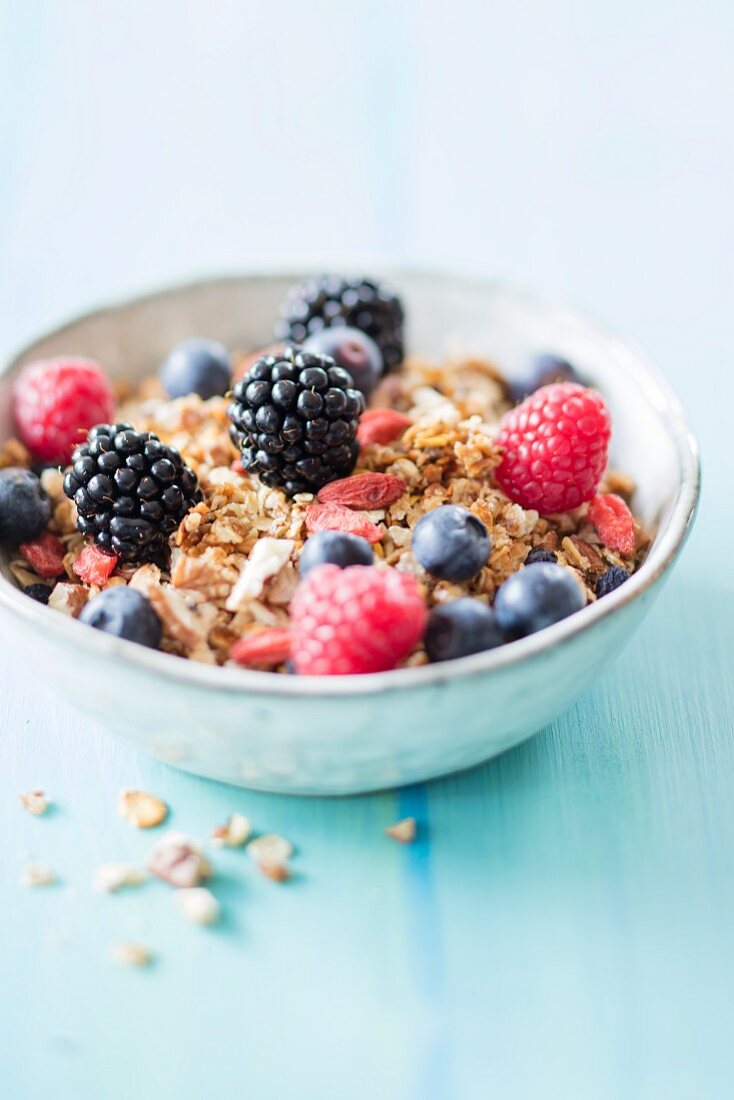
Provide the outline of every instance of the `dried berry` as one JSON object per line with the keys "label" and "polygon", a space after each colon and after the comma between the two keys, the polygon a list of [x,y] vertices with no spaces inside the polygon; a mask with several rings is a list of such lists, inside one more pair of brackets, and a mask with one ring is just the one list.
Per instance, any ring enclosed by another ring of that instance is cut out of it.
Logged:
{"label": "dried berry", "polygon": [[589,517],[602,542],[605,546],[626,556],[634,554],[636,525],[634,517],[624,500],[616,494],[603,494],[595,496],[589,507]]}
{"label": "dried berry", "polygon": [[380,508],[398,500],[406,490],[406,484],[398,477],[382,473],[369,472],[356,475],[335,481],[323,487],[318,494],[319,502],[340,504],[351,508],[366,509]]}
{"label": "dried berry", "polygon": [[343,505],[331,503],[326,504],[314,503],[307,508],[306,515],[306,525],[309,534],[327,530],[343,532],[361,536],[371,543],[379,542],[381,537],[380,530],[365,513],[353,511]]}
{"label": "dried berry", "polygon": [[73,571],[81,580],[90,585],[103,586],[115,570],[119,560],[117,555],[110,551],[106,551],[94,545],[90,545],[85,547],[73,565]]}
{"label": "dried berry", "polygon": [[386,445],[398,439],[412,424],[411,419],[404,414],[390,408],[377,408],[368,410],[362,414],[357,434],[357,439],[361,447],[374,443]]}
{"label": "dried berry", "polygon": [[283,628],[265,628],[251,632],[233,644],[229,652],[229,658],[244,666],[275,666],[283,663],[289,658],[291,641],[290,630]]}
{"label": "dried berry", "polygon": [[45,530],[34,539],[21,545],[19,549],[21,553],[41,578],[54,578],[64,573],[63,557],[64,553],[64,546],[60,539],[55,535]]}

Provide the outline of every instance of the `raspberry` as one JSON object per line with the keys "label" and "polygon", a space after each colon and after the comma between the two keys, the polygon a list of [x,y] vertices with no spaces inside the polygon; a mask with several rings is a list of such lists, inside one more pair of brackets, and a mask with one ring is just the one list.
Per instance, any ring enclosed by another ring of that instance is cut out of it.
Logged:
{"label": "raspberry", "polygon": [[426,625],[427,610],[414,576],[374,566],[351,566],[341,570],[337,565],[326,564],[313,569],[299,587],[291,604],[291,616],[293,633],[292,656],[297,673],[307,675],[341,675],[371,673],[392,669],[408,655],[422,636]]}
{"label": "raspberry", "polygon": [[229,658],[244,666],[273,666],[281,664],[289,659],[291,648],[291,635],[290,630],[283,628],[265,628],[251,632],[233,644],[229,652]]}
{"label": "raspberry", "polygon": [[65,552],[63,543],[57,536],[48,531],[44,531],[34,539],[20,545],[19,550],[39,576],[47,579],[54,578],[64,573],[63,557]]}
{"label": "raspberry", "polygon": [[351,508],[366,509],[380,508],[398,500],[406,490],[406,485],[399,477],[375,472],[368,472],[331,482],[318,492],[318,501],[322,503],[337,503]]}
{"label": "raspberry", "polygon": [[306,524],[309,535],[322,531],[338,531],[363,537],[373,544],[380,541],[381,533],[379,529],[365,513],[353,511],[349,508],[341,504],[331,503],[314,503],[309,505],[306,511]]}
{"label": "raspberry", "polygon": [[83,441],[88,429],[99,422],[109,421],[114,415],[116,400],[110,384],[97,363],[87,359],[58,358],[29,363],[21,373],[13,389],[14,414],[21,439],[36,457],[46,462],[67,464],[76,445]]}
{"label": "raspberry", "polygon": [[611,428],[610,416],[603,400],[597,392],[574,383],[559,383],[542,387],[502,418],[497,438],[504,451],[503,458],[495,473],[497,483],[510,499],[527,509],[535,509],[544,515],[571,510],[593,497],[605,468]]}
{"label": "raspberry", "polygon": [[635,519],[624,500],[616,494],[604,494],[593,497],[589,509],[589,517],[603,544],[610,549],[627,556],[634,554],[636,526]]}
{"label": "raspberry", "polygon": [[357,435],[357,439],[361,447],[374,443],[386,445],[400,437],[412,423],[411,419],[404,414],[390,408],[376,408],[365,411],[361,416]]}
{"label": "raspberry", "polygon": [[114,571],[118,563],[118,556],[114,553],[102,549],[96,546],[86,546],[73,564],[73,571],[85,584],[100,586],[104,585]]}

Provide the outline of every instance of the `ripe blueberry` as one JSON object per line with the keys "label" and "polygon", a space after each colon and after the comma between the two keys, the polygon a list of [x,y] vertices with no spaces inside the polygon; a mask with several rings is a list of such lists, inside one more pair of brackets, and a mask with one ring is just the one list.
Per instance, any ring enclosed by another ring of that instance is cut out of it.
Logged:
{"label": "ripe blueberry", "polygon": [[162,636],[162,625],[150,602],[141,592],[127,586],[118,586],[105,590],[86,604],[79,616],[79,620],[95,628],[119,638],[123,638],[154,649],[158,647]]}
{"label": "ripe blueberry", "polygon": [[523,568],[505,580],[498,590],[495,599],[494,608],[499,625],[508,638],[514,639],[526,636],[554,623],[583,608],[585,604],[585,597],[581,587],[572,573],[560,565],[540,562]]}
{"label": "ripe blueberry", "polygon": [[329,563],[337,565],[342,568],[353,565],[373,565],[374,556],[371,545],[366,539],[352,534],[332,531],[315,532],[308,538],[301,553],[299,561],[300,574],[303,578],[312,569],[318,565]]}
{"label": "ripe blueberry", "polygon": [[223,345],[215,341],[198,338],[191,338],[181,342],[172,349],[160,368],[160,379],[169,397],[174,398],[194,393],[205,399],[226,394],[230,386],[232,377],[232,367],[229,353]]}
{"label": "ripe blueberry", "polygon": [[487,562],[491,546],[491,541],[485,525],[466,508],[455,505],[443,505],[424,515],[415,526],[412,537],[412,547],[414,555],[424,569],[436,576],[451,581],[465,581],[476,575]]}
{"label": "ripe blueberry", "polygon": [[50,503],[42,489],[38,477],[29,471],[24,469],[11,467],[0,471],[0,541],[13,546],[17,546],[32,539],[44,529],[50,517],[51,510]]}
{"label": "ripe blueberry", "polygon": [[502,643],[504,639],[493,610],[478,600],[465,597],[434,608],[430,615],[424,641],[426,651],[431,661],[436,662],[462,657],[496,647]]}

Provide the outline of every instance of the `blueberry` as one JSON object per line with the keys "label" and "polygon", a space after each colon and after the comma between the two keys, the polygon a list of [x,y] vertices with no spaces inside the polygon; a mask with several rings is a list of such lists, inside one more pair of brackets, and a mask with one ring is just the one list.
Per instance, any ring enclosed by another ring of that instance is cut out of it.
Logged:
{"label": "blueberry", "polygon": [[141,592],[127,586],[116,586],[102,592],[86,604],[79,617],[80,621],[111,635],[129,640],[154,649],[158,647],[162,636],[162,627],[161,622],[149,601]]}
{"label": "blueberry", "polygon": [[415,526],[412,537],[412,549],[417,560],[427,571],[440,578],[452,581],[465,581],[476,575],[487,562],[491,546],[491,541],[485,525],[466,508],[454,505],[442,505],[423,516]]}
{"label": "blueberry", "polygon": [[308,538],[301,553],[299,565],[302,578],[316,566],[327,563],[335,564],[343,568],[353,565],[372,565],[374,559],[372,547],[366,539],[352,534],[330,531],[321,531]]}
{"label": "blueberry", "polygon": [[36,583],[28,586],[24,590],[24,594],[36,601],[45,605],[49,600],[51,592],[51,586],[41,583]]}
{"label": "blueberry", "polygon": [[557,563],[557,556],[553,551],[545,549],[541,547],[537,547],[530,550],[525,559],[524,565],[529,565],[540,562]]}
{"label": "blueberry", "polygon": [[466,597],[435,608],[430,614],[424,640],[426,652],[432,662],[444,661],[484,651],[502,644],[504,639],[493,610],[477,600]]}
{"label": "blueberry", "polygon": [[583,608],[585,604],[585,597],[581,587],[572,573],[560,565],[539,562],[523,568],[504,581],[497,591],[494,608],[498,623],[507,637],[513,639],[526,636],[554,623]]}
{"label": "blueberry", "polygon": [[168,396],[174,398],[194,393],[205,399],[226,394],[230,386],[232,377],[231,360],[226,348],[218,342],[199,338],[191,338],[181,342],[174,347],[160,367],[159,376]]}
{"label": "blueberry", "polygon": [[0,541],[13,546],[17,546],[32,539],[44,529],[50,517],[51,507],[36,475],[25,469],[11,467],[0,471]]}
{"label": "blueberry", "polygon": [[606,571],[602,576],[597,579],[595,590],[598,599],[605,596],[616,589],[628,579],[628,573],[623,567],[617,566],[613,566]]}
{"label": "blueberry", "polygon": [[508,383],[508,387],[511,398],[515,403],[519,403],[542,386],[558,382],[572,382],[581,383],[581,378],[573,366],[566,360],[558,356],[550,354],[541,354],[533,357],[528,364],[526,372],[519,378]]}
{"label": "blueberry", "polygon": [[321,330],[308,338],[303,345],[304,351],[329,356],[336,362],[337,366],[348,372],[356,387],[365,395],[369,395],[375,387],[384,370],[382,356],[378,347],[374,340],[358,329],[338,326]]}

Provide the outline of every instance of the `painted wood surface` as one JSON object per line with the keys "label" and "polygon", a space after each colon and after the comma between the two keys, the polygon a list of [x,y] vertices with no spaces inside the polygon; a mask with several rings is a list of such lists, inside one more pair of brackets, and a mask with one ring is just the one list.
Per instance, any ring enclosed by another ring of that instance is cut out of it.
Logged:
{"label": "painted wood surface", "polygon": [[[15,1100],[224,1096],[452,1100],[485,1096],[619,1098],[730,1096],[734,919],[734,592],[731,463],[734,139],[728,117],[734,91],[734,16],[728,3],[573,4],[457,5],[450,20],[426,16],[422,4],[295,5],[128,3],[105,12],[89,0],[33,5],[7,0],[0,10],[0,341],[5,348],[65,313],[151,282],[302,252],[374,251],[498,272],[579,301],[646,345],[676,386],[703,443],[705,489],[699,521],[681,562],[646,623],[617,662],[569,713],[524,746],[473,772],[384,796],[335,801],[270,798],[194,779],[130,753],[49,694],[33,668],[19,662],[6,635],[0,653],[0,1071],[3,1094]],[[171,825],[204,837],[236,808],[297,844],[296,878],[284,888],[256,876],[242,852],[216,855],[223,924],[214,930],[186,925],[162,883],[110,898],[92,891],[91,874],[103,860],[143,858],[152,838],[129,829],[113,809],[120,786],[149,788],[171,803]],[[108,945],[123,938],[146,942],[157,956],[147,972],[119,969],[108,960]],[[17,875],[29,856],[52,864],[61,881],[43,892],[19,889]],[[420,842],[401,848],[382,835],[386,825],[408,813],[421,822]],[[17,795],[36,786],[49,791],[57,806],[45,819],[23,813]]]}

